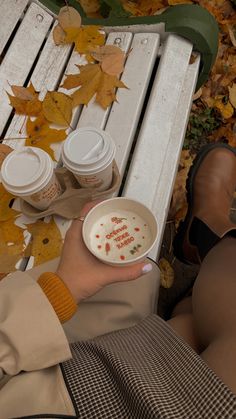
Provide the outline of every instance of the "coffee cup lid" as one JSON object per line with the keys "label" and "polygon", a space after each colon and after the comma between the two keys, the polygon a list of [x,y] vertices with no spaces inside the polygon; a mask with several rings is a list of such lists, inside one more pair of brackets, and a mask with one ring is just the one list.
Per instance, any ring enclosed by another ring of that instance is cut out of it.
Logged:
{"label": "coffee cup lid", "polygon": [[5,158],[1,168],[1,175],[4,186],[11,192],[16,194],[33,193],[42,185],[51,173],[52,169],[52,162],[48,154],[39,148],[33,147],[23,147],[13,151]]}
{"label": "coffee cup lid", "polygon": [[86,127],[84,128],[80,128],[72,132],[68,137],[64,147],[64,151],[67,157],[67,159],[74,163],[81,165],[91,164],[104,157],[106,154],[109,146],[108,145],[105,132],[91,127]]}

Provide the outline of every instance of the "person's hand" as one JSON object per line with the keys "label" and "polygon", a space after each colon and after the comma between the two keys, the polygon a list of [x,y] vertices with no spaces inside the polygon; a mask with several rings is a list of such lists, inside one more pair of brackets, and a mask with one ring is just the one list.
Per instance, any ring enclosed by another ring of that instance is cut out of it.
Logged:
{"label": "person's hand", "polygon": [[[151,263],[146,262],[119,268],[110,266],[102,263],[89,252],[84,243],[82,237],[82,221],[78,220],[74,220],[66,235],[61,257],[59,265],[56,274],[62,279],[69,289],[77,303],[93,295],[105,286],[112,283],[129,281],[133,280],[146,273],[151,271],[152,267]],[[84,217],[87,213],[95,204],[90,203],[85,206],[80,215]]]}

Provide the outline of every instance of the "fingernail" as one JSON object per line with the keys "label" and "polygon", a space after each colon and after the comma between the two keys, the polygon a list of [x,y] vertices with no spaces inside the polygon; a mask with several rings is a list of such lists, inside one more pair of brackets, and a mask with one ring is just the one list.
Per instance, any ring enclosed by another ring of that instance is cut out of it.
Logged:
{"label": "fingernail", "polygon": [[151,271],[152,269],[153,268],[151,263],[149,263],[143,266],[145,267],[142,268],[142,272],[145,273],[147,273]]}

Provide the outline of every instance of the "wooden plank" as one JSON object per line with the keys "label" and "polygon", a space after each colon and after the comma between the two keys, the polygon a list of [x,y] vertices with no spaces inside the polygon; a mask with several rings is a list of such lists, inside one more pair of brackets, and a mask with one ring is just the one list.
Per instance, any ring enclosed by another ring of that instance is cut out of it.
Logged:
{"label": "wooden plank", "polygon": [[117,148],[116,155],[116,160],[121,176],[123,176],[126,166],[132,144],[136,131],[143,105],[150,79],[157,56],[159,46],[160,38],[158,34],[136,34],[131,45],[131,51],[127,60],[124,71],[122,75],[122,80],[129,89],[118,89],[117,96],[117,101],[112,106],[105,130],[109,132],[114,140]]}
{"label": "wooden plank", "polygon": [[0,0],[0,54],[1,54],[15,27],[17,23],[20,19],[28,3],[28,0],[20,0],[22,1],[14,0]]}
{"label": "wooden plank", "polygon": [[0,93],[1,97],[0,110],[0,134],[1,134],[10,115],[12,108],[9,103],[9,100],[5,91],[11,91],[8,84],[14,84],[23,85],[30,71],[41,46],[46,36],[53,19],[52,17],[36,4],[32,3],[28,10],[4,59],[0,67]]}
{"label": "wooden plank", "polygon": [[[31,78],[31,80],[36,90],[40,92],[39,97],[42,101],[45,96],[47,91],[56,89],[61,80],[64,69],[68,60],[69,54],[71,53],[72,45],[56,46],[53,39],[53,29],[48,38],[37,63]],[[12,138],[12,140],[4,140],[5,143],[14,148],[22,146],[25,142],[24,138],[26,137],[25,125],[24,123],[26,119],[25,116],[15,114],[5,136],[7,138]],[[15,141],[14,138],[19,138]],[[22,140],[18,139],[22,137]]]}
{"label": "wooden plank", "polygon": [[[144,119],[134,153],[132,157],[132,161],[124,189],[122,195],[137,199],[142,202],[155,212],[158,220],[160,215],[158,210],[160,203],[155,200],[156,194],[161,180],[163,168],[163,164],[168,167],[169,176],[171,177],[171,172],[175,172],[177,168],[179,155],[175,153],[175,148],[171,147],[174,135],[173,130],[176,119],[177,111],[179,118],[178,124],[182,125],[182,136],[178,137],[177,142],[181,147],[185,130],[187,117],[190,107],[193,88],[189,87],[190,102],[185,103],[181,101],[192,49],[192,44],[185,40],[175,35],[170,35],[166,42],[155,79]],[[175,156],[172,167],[168,163],[167,152],[170,147]],[[168,202],[170,198],[170,191],[165,198]],[[163,218],[160,223],[164,223]]]}
{"label": "wooden plank", "polygon": [[192,104],[192,97],[194,93],[198,77],[198,73],[200,64],[200,55],[194,63],[189,66],[180,99],[172,129],[171,136],[171,140],[168,145],[167,151],[163,162],[163,166],[152,205],[152,209],[157,216],[157,218],[159,225],[159,233],[157,242],[150,255],[150,257],[156,258],[158,259],[161,248],[164,231],[173,189],[178,168],[178,164],[184,140]]}
{"label": "wooden plank", "polygon": [[[79,121],[77,127],[87,126],[91,125],[91,126],[104,129],[110,110],[109,108],[105,110],[93,100],[91,100],[87,107],[83,107]],[[132,34],[128,33],[123,33],[119,32],[117,33],[113,33],[108,36],[106,44],[113,45],[113,44],[119,46],[123,51],[128,52],[131,42],[132,38]]]}

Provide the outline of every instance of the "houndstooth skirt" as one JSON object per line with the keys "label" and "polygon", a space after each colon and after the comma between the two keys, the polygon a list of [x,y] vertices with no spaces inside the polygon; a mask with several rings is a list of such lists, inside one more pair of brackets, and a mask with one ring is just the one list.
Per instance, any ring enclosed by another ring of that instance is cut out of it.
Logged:
{"label": "houndstooth skirt", "polygon": [[180,338],[173,331],[165,322],[156,315],[152,315],[134,327],[102,336],[92,340],[71,345],[73,359],[66,362],[61,365],[65,381],[73,402],[77,417],[83,419],[150,419],[155,418],[192,419],[227,419],[236,418],[236,397],[222,382],[197,354]]}

